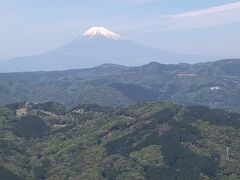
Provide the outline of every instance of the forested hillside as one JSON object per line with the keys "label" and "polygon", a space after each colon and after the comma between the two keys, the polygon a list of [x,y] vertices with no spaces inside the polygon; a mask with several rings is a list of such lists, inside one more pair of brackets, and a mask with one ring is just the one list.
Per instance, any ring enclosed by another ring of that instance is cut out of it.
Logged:
{"label": "forested hillside", "polygon": [[159,102],[155,103],[140,104],[124,108],[113,108],[95,105],[79,105],[69,110],[59,103],[46,103],[42,104],[32,103],[13,104],[0,107],[0,176],[2,180],[21,179],[117,179],[138,179],[159,180],[174,179],[178,180],[209,179],[235,180],[240,178],[240,114],[217,109],[211,109],[201,106],[186,107],[169,103]]}
{"label": "forested hillside", "polygon": [[47,72],[17,73],[0,74],[0,104],[6,104],[25,101],[36,102],[46,102],[51,101],[58,102],[71,107],[78,104],[83,103],[90,104],[95,103],[100,105],[115,106],[123,106],[137,103],[148,102],[155,102],[160,100],[164,100],[186,105],[201,105],[222,108],[226,108],[235,110],[240,108],[240,60],[237,59],[233,60],[224,60],[213,62],[193,64],[184,64],[168,65],[156,63],[150,63],[146,65],[135,67],[129,67],[107,64],[93,68],[78,70]]}

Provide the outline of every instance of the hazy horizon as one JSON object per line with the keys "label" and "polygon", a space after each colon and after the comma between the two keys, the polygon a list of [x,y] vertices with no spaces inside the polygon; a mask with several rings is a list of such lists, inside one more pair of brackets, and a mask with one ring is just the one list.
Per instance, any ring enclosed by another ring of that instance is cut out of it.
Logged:
{"label": "hazy horizon", "polygon": [[0,0],[0,174],[1,180],[46,180],[50,179],[63,180],[173,180],[197,180],[204,179],[215,180],[240,179],[240,16],[240,0],[129,0]]}
{"label": "hazy horizon", "polygon": [[28,56],[39,54],[55,49],[65,44],[79,36],[92,26],[103,26],[119,34],[125,39],[139,43],[146,46],[173,52],[196,55],[212,55],[227,58],[240,58],[240,36],[238,35],[240,30],[240,2],[231,0],[207,0],[203,2],[195,2],[191,0],[183,2],[179,2],[175,0],[170,2],[163,0],[143,0],[139,1],[131,0],[116,0],[114,1],[106,0],[99,2],[94,1],[82,2],[72,0],[67,4],[62,1],[55,0],[50,2],[45,0],[41,1],[37,0],[34,1],[24,0],[20,2],[15,0],[0,2],[1,19],[0,38],[0,60],[10,59],[15,57]]}

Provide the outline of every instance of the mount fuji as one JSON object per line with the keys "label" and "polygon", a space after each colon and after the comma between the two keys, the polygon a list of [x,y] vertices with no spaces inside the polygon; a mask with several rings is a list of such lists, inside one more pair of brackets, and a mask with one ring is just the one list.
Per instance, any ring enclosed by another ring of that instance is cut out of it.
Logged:
{"label": "mount fuji", "polygon": [[103,27],[91,27],[79,37],[61,47],[49,52],[34,56],[20,57],[5,61],[0,64],[0,72],[46,71],[73,69],[86,68],[96,66],[107,63],[133,66],[145,64],[151,61],[168,64],[179,62],[186,62],[190,63],[211,60],[215,60],[218,58],[214,57],[198,56],[169,52],[144,46],[124,39],[118,34],[111,31]]}

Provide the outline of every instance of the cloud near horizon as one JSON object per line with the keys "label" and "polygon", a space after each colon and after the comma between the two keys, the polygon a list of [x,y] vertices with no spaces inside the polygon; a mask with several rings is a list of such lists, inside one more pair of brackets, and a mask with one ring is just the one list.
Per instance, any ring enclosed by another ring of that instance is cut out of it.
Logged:
{"label": "cloud near horizon", "polygon": [[174,23],[173,27],[180,28],[200,28],[216,26],[233,23],[236,22],[240,22],[240,2],[236,2],[238,3],[233,3],[216,7],[199,10],[183,13],[170,16],[169,17]]}
{"label": "cloud near horizon", "polygon": [[[148,28],[150,31],[169,30],[187,29],[202,28],[214,27],[233,23],[237,23],[240,22],[240,2],[235,2],[237,3],[232,3],[215,7],[197,10],[193,11],[185,12],[177,14],[163,15],[152,17],[151,18],[151,22],[149,18],[149,20],[142,22],[140,22],[134,27],[142,29]],[[134,29],[133,25],[128,29]]]}

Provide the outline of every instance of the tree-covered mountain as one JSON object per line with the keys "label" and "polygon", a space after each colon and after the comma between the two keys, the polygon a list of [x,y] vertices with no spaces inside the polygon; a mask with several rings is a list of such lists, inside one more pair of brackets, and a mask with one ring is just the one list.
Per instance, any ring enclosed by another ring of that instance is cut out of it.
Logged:
{"label": "tree-covered mountain", "polygon": [[143,102],[166,100],[188,105],[203,105],[224,108],[238,109],[240,105],[240,60],[224,60],[213,62],[193,64],[188,64],[166,65],[153,62],[143,66],[129,67],[110,64],[106,64],[93,68],[75,70],[44,72],[12,73],[0,74],[0,104],[6,104],[25,101],[35,102],[45,102],[50,101],[59,102],[66,105],[71,106],[81,103],[94,103],[102,105],[126,105]]}
{"label": "tree-covered mountain", "polygon": [[43,103],[45,104],[28,103],[5,105],[0,108],[0,176],[2,180],[23,179],[108,179],[138,179],[159,180],[174,179],[178,180],[207,179],[240,179],[240,114],[217,109],[211,109],[201,106],[195,106],[187,107],[164,102],[142,104],[121,108],[114,108],[96,105],[79,105],[69,110],[59,103]]}

